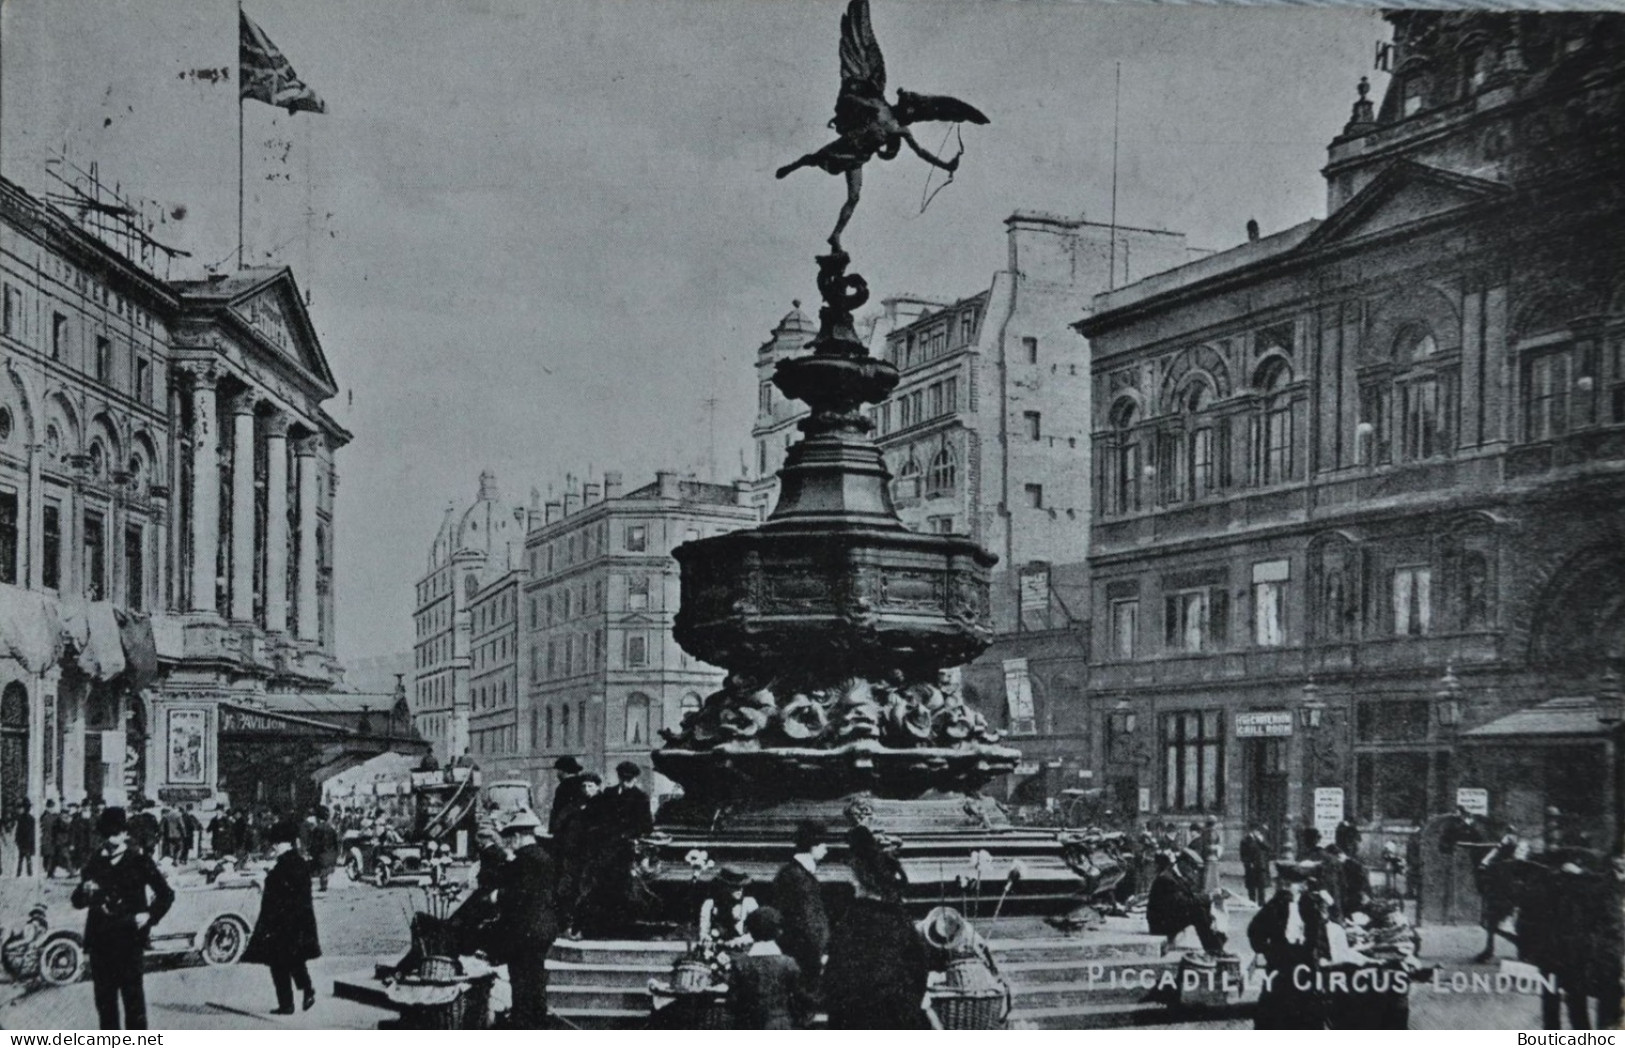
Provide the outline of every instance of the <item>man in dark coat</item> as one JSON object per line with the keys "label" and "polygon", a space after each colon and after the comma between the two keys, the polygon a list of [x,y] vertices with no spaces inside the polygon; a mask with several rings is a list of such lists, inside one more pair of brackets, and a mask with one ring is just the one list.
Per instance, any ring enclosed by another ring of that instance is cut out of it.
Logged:
{"label": "man in dark coat", "polygon": [[558,895],[559,916],[572,939],[581,937],[580,923],[584,915],[591,922],[597,915],[583,912],[583,904],[595,886],[603,835],[600,778],[594,772],[578,776],[581,790],[580,801],[561,814],[556,797],[553,813],[560,815],[554,841],[560,865]]}
{"label": "man in dark coat", "polygon": [[303,1010],[309,1010],[315,1002],[315,993],[307,966],[308,961],[321,956],[317,926],[312,903],[310,867],[294,846],[298,835],[298,828],[290,822],[276,824],[267,834],[275,861],[264,882],[260,912],[242,962],[268,965],[278,1003],[272,1014],[294,1014],[293,989],[296,985],[301,992]]}
{"label": "man in dark coat", "polygon": [[555,770],[559,777],[549,814],[548,831],[550,836],[558,838],[560,822],[585,801],[585,784],[583,780],[583,767],[575,757],[565,756],[555,761]]}
{"label": "man in dark coat", "polygon": [[[654,830],[648,794],[636,785],[641,772],[636,763],[625,761],[616,766],[617,783],[597,795],[587,819],[592,839],[582,842],[589,856],[582,873],[580,915],[573,925],[588,936],[620,937],[643,909],[634,895],[633,870],[637,860],[636,841]],[[569,825],[578,815],[564,821],[567,836],[573,835]]]}
{"label": "man in dark coat", "polygon": [[632,761],[623,761],[616,766],[617,783],[601,793],[602,827],[607,837],[618,840],[630,840],[646,836],[654,829],[649,795],[637,784],[642,770]]}
{"label": "man in dark coat", "polygon": [[201,855],[201,845],[200,841],[201,824],[195,815],[192,804],[187,804],[181,814],[184,832],[180,862],[184,863],[190,860],[195,849]]}
{"label": "man in dark coat", "polygon": [[68,815],[58,831],[65,834],[65,839],[59,836],[59,848],[68,868],[75,872],[79,871],[95,849],[92,840],[92,821],[88,814],[77,804],[69,804]]}
{"label": "man in dark coat", "polygon": [[1146,910],[1149,932],[1172,938],[1188,927],[1194,927],[1203,949],[1211,955],[1222,954],[1226,938],[1214,928],[1211,905],[1207,900],[1180,871],[1178,864],[1170,854],[1162,853],[1157,858],[1158,873],[1151,887]]}
{"label": "man in dark coat", "polygon": [[42,873],[47,878],[53,878],[57,867],[64,864],[65,858],[59,845],[59,840],[65,842],[65,833],[62,817],[57,808],[55,799],[46,800],[45,809],[38,822],[38,835]]}
{"label": "man in dark coat", "polygon": [[318,806],[315,813],[316,821],[309,831],[309,843],[311,851],[311,860],[322,891],[328,891],[330,879],[336,868],[341,848],[339,833],[330,820],[328,808]]}
{"label": "man in dark coat", "polygon": [[520,811],[502,828],[503,841],[514,853],[504,870],[497,900],[502,942],[497,960],[507,964],[512,997],[511,1026],[520,1029],[541,1029],[545,1024],[547,1016],[547,972],[544,961],[561,929],[557,905],[558,880],[555,860],[535,837],[541,822],[528,811]]}
{"label": "man in dark coat", "polygon": [[138,800],[136,813],[128,818],[129,831],[134,845],[155,859],[159,857],[158,849],[162,834],[160,822],[157,817],[150,809],[150,803],[144,800]]}
{"label": "man in dark coat", "polygon": [[1240,846],[1240,858],[1243,866],[1245,886],[1251,901],[1260,906],[1264,905],[1267,900],[1270,886],[1270,864],[1274,858],[1273,851],[1267,840],[1264,827],[1260,825],[1253,828],[1242,840]]}
{"label": "man in dark coat", "polygon": [[795,961],[799,969],[801,984],[796,1020],[798,1027],[805,1028],[812,1019],[812,1005],[818,1001],[823,959],[829,940],[830,929],[820,884],[816,875],[818,864],[828,853],[823,827],[815,821],[804,821],[796,827],[793,858],[780,868],[772,883],[772,899],[782,922],[777,941],[783,953]]}
{"label": "man in dark coat", "polygon": [[781,931],[780,914],[771,907],[760,907],[746,916],[745,927],[753,942],[746,953],[733,958],[729,979],[728,1007],[735,1029],[787,1030],[797,1028],[796,1013],[805,1010],[797,1005],[801,984],[801,975],[797,962],[784,954],[778,942]]}
{"label": "man in dark coat", "polygon": [[900,902],[907,878],[890,845],[861,825],[848,832],[850,862],[854,878],[854,897],[831,934],[822,985],[830,1029],[863,1030],[923,1029],[930,1027],[923,1008],[929,972],[926,943]]}
{"label": "man in dark coat", "polygon": [[165,806],[160,817],[161,847],[161,856],[169,858],[178,864],[184,861],[183,856],[186,831],[184,819],[178,809]]}
{"label": "man in dark coat", "polygon": [[91,969],[94,998],[101,1029],[121,1029],[119,1007],[122,999],[125,1029],[147,1029],[143,976],[144,950],[152,930],[173,904],[174,894],[150,856],[130,846],[128,820],[122,807],[105,808],[98,818],[97,832],[106,842],[103,849],[86,860],[81,879],[70,900],[76,909],[88,909],[84,939]]}
{"label": "man in dark coat", "polygon": [[1248,940],[1254,951],[1262,957],[1266,973],[1255,1013],[1255,1029],[1324,1029],[1326,1025],[1325,997],[1315,988],[1315,977],[1330,955],[1326,929],[1326,915],[1318,895],[1309,889],[1308,880],[1315,871],[1314,863],[1290,864],[1278,864],[1283,885],[1255,916],[1248,926]]}
{"label": "man in dark coat", "polygon": [[1338,848],[1348,857],[1358,859],[1360,847],[1364,836],[1357,823],[1351,818],[1345,817],[1336,827],[1334,831],[1334,841]]}
{"label": "man in dark coat", "polygon": [[14,842],[17,848],[16,876],[20,878],[26,873],[31,878],[34,873],[34,859],[37,841],[37,827],[36,820],[31,811],[31,803],[25,798],[21,803],[14,829]]}

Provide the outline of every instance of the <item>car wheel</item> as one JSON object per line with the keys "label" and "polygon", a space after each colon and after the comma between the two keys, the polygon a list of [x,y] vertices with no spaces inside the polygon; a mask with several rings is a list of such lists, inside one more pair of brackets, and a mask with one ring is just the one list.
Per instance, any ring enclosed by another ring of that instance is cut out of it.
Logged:
{"label": "car wheel", "polygon": [[64,935],[48,938],[41,951],[39,958],[39,979],[47,985],[59,986],[77,982],[86,974],[87,968],[85,953],[81,943],[73,936]]}
{"label": "car wheel", "polygon": [[390,881],[392,871],[388,864],[380,862],[375,868],[373,876],[373,882],[376,887],[383,888],[387,887]]}
{"label": "car wheel", "polygon": [[201,938],[200,956],[205,963],[212,966],[230,965],[239,960],[246,948],[249,930],[245,921],[235,916],[216,917],[205,930]]}
{"label": "car wheel", "polygon": [[353,882],[360,882],[363,878],[363,866],[362,861],[358,855],[352,853],[347,860],[345,866],[346,873],[349,879]]}

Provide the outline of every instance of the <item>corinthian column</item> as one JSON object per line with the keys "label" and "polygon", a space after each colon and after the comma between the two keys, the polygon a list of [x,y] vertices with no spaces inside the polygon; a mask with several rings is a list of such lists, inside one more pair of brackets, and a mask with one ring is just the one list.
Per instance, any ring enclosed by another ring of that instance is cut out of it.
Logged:
{"label": "corinthian column", "polygon": [[191,372],[193,416],[192,437],[192,492],[190,529],[192,550],[190,612],[216,612],[216,574],[220,515],[216,407],[216,375],[212,368],[201,368]]}
{"label": "corinthian column", "polygon": [[309,436],[299,439],[295,448],[298,472],[299,523],[297,612],[298,616],[298,635],[301,640],[319,641],[316,574],[317,570],[317,471],[319,463],[316,454],[320,437]]}
{"label": "corinthian column", "polygon": [[267,426],[267,511],[265,577],[265,628],[270,631],[286,632],[288,617],[287,567],[288,513],[287,490],[287,439],[288,417],[280,411],[270,417]]}
{"label": "corinthian column", "polygon": [[254,502],[254,449],[256,397],[250,390],[233,397],[229,406],[233,421],[232,513],[231,518],[231,579],[230,616],[234,621],[247,622],[253,619],[253,582],[255,525]]}

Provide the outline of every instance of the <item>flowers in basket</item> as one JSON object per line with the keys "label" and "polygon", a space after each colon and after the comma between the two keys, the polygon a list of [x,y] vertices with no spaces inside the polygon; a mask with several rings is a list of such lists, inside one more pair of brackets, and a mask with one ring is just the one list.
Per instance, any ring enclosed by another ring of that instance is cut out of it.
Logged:
{"label": "flowers in basket", "polygon": [[710,859],[707,852],[701,849],[691,849],[685,856],[684,861],[691,869],[691,879],[697,882],[702,874],[714,868],[716,864],[714,860]]}
{"label": "flowers in basket", "polygon": [[672,987],[679,992],[694,993],[705,992],[726,982],[730,964],[730,958],[721,941],[712,935],[696,942],[674,963],[672,974]]}

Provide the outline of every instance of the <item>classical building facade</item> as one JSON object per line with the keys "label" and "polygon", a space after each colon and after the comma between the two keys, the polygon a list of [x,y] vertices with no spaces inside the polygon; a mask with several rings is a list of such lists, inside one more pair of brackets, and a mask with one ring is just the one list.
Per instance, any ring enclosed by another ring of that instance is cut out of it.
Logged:
{"label": "classical building facade", "polygon": [[484,586],[470,605],[470,714],[469,755],[483,768],[500,776],[519,760],[521,752],[519,713],[521,702],[519,668],[526,658],[521,650],[522,640],[529,638],[521,628],[519,611],[526,572],[518,566]]}
{"label": "classical building facade", "polygon": [[537,804],[548,804],[554,783],[553,764],[559,756],[577,756],[589,770],[611,774],[616,763],[629,759],[647,771],[662,728],[675,728],[682,716],[722,683],[722,670],[688,657],[671,637],[671,625],[679,604],[679,569],[670,551],[682,543],[751,526],[757,519],[748,484],[713,485],[661,471],[652,483],[625,493],[620,474],[609,472],[598,484],[568,485],[562,500],[547,502],[541,524],[527,535],[521,609],[527,641],[518,727],[524,757],[503,769],[535,783]]}
{"label": "classical building facade", "polygon": [[1095,519],[1091,554],[1096,763],[1124,803],[1161,816],[1218,815],[1232,832],[1259,821],[1279,832],[1349,813],[1376,836],[1408,834],[1457,804],[1457,789],[1488,789],[1488,813],[1540,834],[1548,806],[1601,845],[1618,833],[1620,775],[1618,670],[1625,651],[1625,283],[1622,279],[1625,65],[1619,16],[1393,13],[1392,77],[1379,107],[1361,90],[1350,121],[1328,148],[1328,215],[1101,296],[1078,326],[1093,346]]}
{"label": "classical building facade", "polygon": [[448,505],[428,557],[428,570],[416,583],[414,618],[414,672],[410,703],[414,724],[441,763],[470,754],[473,710],[472,684],[476,623],[470,611],[492,584],[521,569],[529,512],[525,507],[503,502],[494,472],[481,472],[475,500],[459,512],[455,503]]}
{"label": "classical building facade", "polygon": [[0,344],[7,377],[0,385],[0,597],[5,603],[5,656],[0,658],[0,781],[7,812],[22,800],[142,797],[199,802],[223,791],[248,800],[267,787],[233,773],[241,764],[222,727],[234,710],[270,709],[280,695],[333,689],[343,678],[333,655],[332,536],[336,452],[350,437],[321,406],[337,391],[294,279],[287,269],[249,269],[201,281],[162,282],[15,184],[0,181]]}

